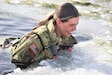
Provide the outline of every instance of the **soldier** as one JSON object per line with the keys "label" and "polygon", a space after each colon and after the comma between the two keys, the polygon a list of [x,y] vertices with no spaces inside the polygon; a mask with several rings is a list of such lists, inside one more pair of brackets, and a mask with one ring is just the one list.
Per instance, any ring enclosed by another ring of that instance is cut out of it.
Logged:
{"label": "soldier", "polygon": [[71,35],[71,32],[75,31],[79,20],[79,13],[75,6],[74,6],[70,3],[63,3],[62,5],[58,6],[54,13],[47,18],[48,19],[43,20],[39,23],[37,27],[36,27],[29,33],[21,38],[20,39],[18,42],[13,45],[11,50],[12,52],[12,63],[13,63],[18,67],[22,68],[26,68],[30,65],[35,62],[39,62],[44,59],[49,58],[54,59],[52,58],[56,58],[57,52],[58,51],[66,48],[71,50],[72,46],[77,43],[76,39]]}

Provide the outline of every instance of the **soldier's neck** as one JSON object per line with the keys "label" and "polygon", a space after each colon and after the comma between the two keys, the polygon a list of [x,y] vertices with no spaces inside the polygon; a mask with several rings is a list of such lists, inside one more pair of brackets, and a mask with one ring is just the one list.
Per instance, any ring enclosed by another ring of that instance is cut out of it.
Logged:
{"label": "soldier's neck", "polygon": [[55,26],[55,29],[56,37],[60,38],[62,36],[61,32],[57,26]]}

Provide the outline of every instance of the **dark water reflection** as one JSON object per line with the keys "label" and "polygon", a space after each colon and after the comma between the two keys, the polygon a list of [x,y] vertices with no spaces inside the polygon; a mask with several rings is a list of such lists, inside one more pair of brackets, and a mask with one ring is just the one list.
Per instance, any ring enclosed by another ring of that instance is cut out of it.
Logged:
{"label": "dark water reflection", "polygon": [[[13,14],[9,15],[3,13],[5,12],[1,12],[0,15],[0,36],[4,37],[5,35],[5,37],[9,36],[20,37],[26,33],[30,31],[31,31],[31,29],[37,25],[37,22],[29,18],[18,16],[13,15],[15,14],[11,15]],[[8,14],[10,14],[9,12]]]}

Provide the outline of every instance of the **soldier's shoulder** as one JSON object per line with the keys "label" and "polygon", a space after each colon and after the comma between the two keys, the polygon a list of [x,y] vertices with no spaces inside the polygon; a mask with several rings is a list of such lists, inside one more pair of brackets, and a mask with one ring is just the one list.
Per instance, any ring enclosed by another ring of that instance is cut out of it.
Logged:
{"label": "soldier's shoulder", "polygon": [[34,30],[34,32],[38,32],[38,34],[41,34],[47,31],[47,29],[45,25],[41,26]]}

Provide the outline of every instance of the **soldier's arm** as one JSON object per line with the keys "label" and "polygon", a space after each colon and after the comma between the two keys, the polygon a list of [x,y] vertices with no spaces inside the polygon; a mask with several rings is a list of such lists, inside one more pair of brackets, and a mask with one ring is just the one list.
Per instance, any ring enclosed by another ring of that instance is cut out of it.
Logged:
{"label": "soldier's arm", "polygon": [[62,37],[62,39],[59,44],[60,49],[64,50],[72,48],[74,44],[77,44],[77,42],[76,38],[71,35],[71,36],[67,38],[68,37]]}

